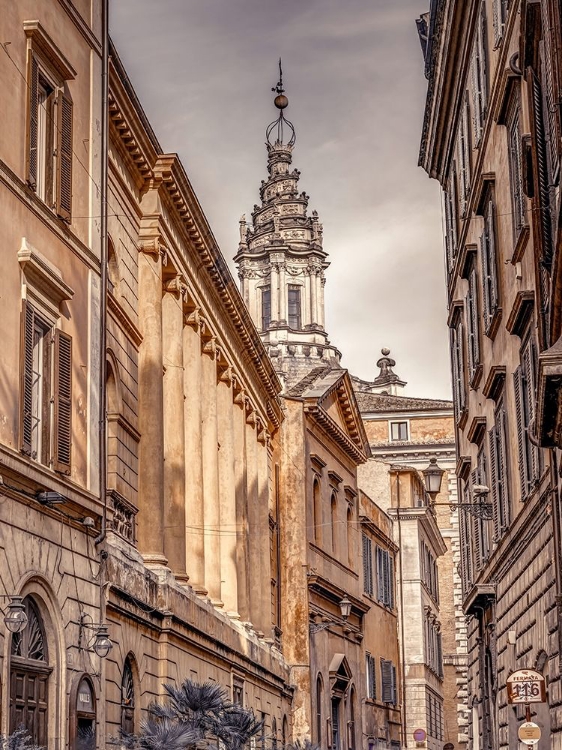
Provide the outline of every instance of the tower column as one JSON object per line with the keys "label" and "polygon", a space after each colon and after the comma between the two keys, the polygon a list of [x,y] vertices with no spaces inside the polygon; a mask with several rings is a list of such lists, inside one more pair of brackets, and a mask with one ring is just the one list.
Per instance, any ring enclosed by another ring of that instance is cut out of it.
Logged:
{"label": "tower column", "polygon": [[284,263],[279,264],[279,308],[280,312],[279,316],[279,320],[286,324],[287,321],[287,297],[286,274],[286,268]]}
{"label": "tower column", "polygon": [[187,525],[186,565],[191,584],[197,594],[204,595],[208,593],[204,586],[205,576],[204,523],[203,473],[202,452],[202,418],[200,393],[202,393],[202,359],[200,335],[199,313],[197,309],[186,316],[186,324],[183,331],[184,345],[184,390],[186,397],[184,404],[185,448],[186,459],[185,464],[185,498]]}
{"label": "tower column", "polygon": [[310,277],[311,289],[311,324],[318,324],[318,286],[317,284],[318,278],[315,270],[313,270]]}
{"label": "tower column", "polygon": [[311,323],[311,281],[310,272],[306,270],[304,277],[304,293],[303,318],[303,325],[306,326]]}
{"label": "tower column", "polygon": [[324,292],[326,279],[323,274],[320,278],[320,324],[324,330],[325,328],[325,299]]}
{"label": "tower column", "polygon": [[164,456],[162,353],[162,260],[158,238],[151,238],[141,243],[141,251],[138,258],[139,306],[143,313],[139,321],[142,338],[139,353],[139,428],[142,437],[139,450],[139,549],[148,565],[165,566],[167,562],[164,552]]}
{"label": "tower column", "polygon": [[183,318],[182,284],[178,274],[164,283],[165,292],[162,302],[162,323],[164,347],[164,363],[163,392],[164,416],[164,551],[172,571],[179,582],[187,583],[188,577],[186,572],[185,481],[185,436],[184,427]]}

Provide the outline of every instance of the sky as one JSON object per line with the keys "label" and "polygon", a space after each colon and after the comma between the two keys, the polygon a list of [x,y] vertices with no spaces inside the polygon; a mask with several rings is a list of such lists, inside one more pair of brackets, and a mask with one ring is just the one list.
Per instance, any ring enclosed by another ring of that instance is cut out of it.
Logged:
{"label": "sky", "polygon": [[277,117],[271,90],[278,78],[278,58],[282,56],[285,89],[290,103],[285,113],[295,126],[297,137],[292,164],[302,172],[299,185],[310,196],[309,212],[316,208],[324,228],[324,247],[330,259],[326,285],[326,327],[331,341],[343,352],[342,364],[359,377],[370,381],[379,373],[376,364],[382,347],[390,347],[397,374],[408,382],[407,395],[430,398],[451,398],[439,186],[417,166],[426,84],[415,19],[427,9],[427,0],[138,0],[111,0],[110,33],[164,151],[178,152],[235,279],[236,272],[232,259],[238,247],[240,215],[250,214],[266,171],[265,127]]}

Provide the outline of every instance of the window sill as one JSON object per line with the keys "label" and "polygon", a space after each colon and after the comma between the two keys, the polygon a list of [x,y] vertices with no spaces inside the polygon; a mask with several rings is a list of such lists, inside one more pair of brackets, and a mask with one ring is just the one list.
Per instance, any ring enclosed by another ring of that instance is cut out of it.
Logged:
{"label": "window sill", "polygon": [[493,341],[494,340],[500,325],[502,317],[502,307],[497,307],[490,320],[488,327],[484,330],[485,335]]}
{"label": "window sill", "polygon": [[483,371],[483,366],[480,362],[475,368],[473,373],[469,384],[471,389],[477,390],[482,377]]}
{"label": "window sill", "polygon": [[524,254],[530,235],[530,229],[529,225],[523,225],[519,230],[517,237],[516,237],[513,254],[510,262],[513,264],[520,262]]}

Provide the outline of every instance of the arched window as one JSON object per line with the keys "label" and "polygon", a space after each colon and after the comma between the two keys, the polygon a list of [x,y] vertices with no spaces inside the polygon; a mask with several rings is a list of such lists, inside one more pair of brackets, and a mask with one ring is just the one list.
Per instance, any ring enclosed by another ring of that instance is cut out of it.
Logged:
{"label": "arched window", "polygon": [[36,604],[30,597],[25,597],[24,603],[29,623],[23,631],[12,635],[10,658],[10,733],[22,726],[29,732],[33,744],[45,747],[48,745],[48,698],[49,694],[48,685],[52,669],[49,665],[49,658],[43,621]]}
{"label": "arched window", "polygon": [[353,568],[354,559],[353,552],[353,512],[351,507],[348,507],[347,514],[347,543],[348,565]]}
{"label": "arched window", "polygon": [[316,743],[321,747],[323,738],[322,736],[323,722],[322,714],[323,692],[323,685],[322,676],[319,674],[317,678],[316,687]]}
{"label": "arched window", "polygon": [[349,710],[348,737],[348,746],[349,750],[355,750],[356,745],[355,738],[355,715],[356,711],[355,702],[356,702],[355,695],[355,690],[353,686],[350,691]]}
{"label": "arched window", "polygon": [[121,730],[123,734],[134,734],[135,728],[135,695],[133,670],[131,657],[129,654],[124,663],[121,686]]}
{"label": "arched window", "polygon": [[272,750],[277,750],[278,745],[277,742],[277,727],[276,718],[274,717],[273,716],[271,728],[272,740]]}
{"label": "arched window", "polygon": [[322,542],[322,517],[321,498],[320,483],[317,477],[315,477],[313,487],[313,513],[314,535],[314,540],[319,546]]}
{"label": "arched window", "polygon": [[288,740],[288,723],[286,715],[284,715],[282,723],[282,744],[283,748],[285,748],[287,744]]}
{"label": "arched window", "polygon": [[96,746],[96,699],[92,681],[88,675],[82,675],[71,692],[70,717],[70,726],[69,747],[73,750],[94,750]]}
{"label": "arched window", "polygon": [[337,502],[336,493],[334,492],[331,497],[331,525],[332,547],[332,555],[336,557],[337,551]]}

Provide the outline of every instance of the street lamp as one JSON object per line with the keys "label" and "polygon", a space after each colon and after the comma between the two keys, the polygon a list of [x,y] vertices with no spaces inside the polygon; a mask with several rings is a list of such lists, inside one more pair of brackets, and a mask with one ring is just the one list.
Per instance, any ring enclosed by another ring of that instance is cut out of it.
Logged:
{"label": "street lamp", "polygon": [[109,653],[113,647],[113,645],[108,634],[108,627],[103,625],[98,625],[94,639],[93,648],[96,654],[101,658],[105,658]]}
{"label": "street lamp", "polygon": [[434,502],[441,489],[442,481],[445,470],[438,466],[436,458],[431,457],[429,466],[421,472],[423,473],[426,490],[433,502]]}
{"label": "street lamp", "polygon": [[[311,634],[313,634],[326,629],[335,624],[339,624],[336,619],[326,618],[325,620],[319,623],[310,623],[309,629]],[[347,621],[351,613],[352,603],[345,593],[339,603],[339,607],[343,621]]]}
{"label": "street lamp", "polygon": [[4,622],[8,630],[13,633],[18,633],[24,630],[28,622],[28,618],[23,601],[23,596],[9,596],[10,602],[7,607],[4,616]]}
{"label": "street lamp", "polygon": [[[111,640],[108,634],[108,629],[107,625],[93,622],[91,616],[86,613],[82,613],[79,625],[79,637],[78,646],[79,650],[83,649],[92,650],[101,658],[105,658],[109,653],[113,647]],[[90,630],[94,633],[92,637],[87,639],[84,630]],[[84,647],[84,641],[86,641],[86,645]]]}

